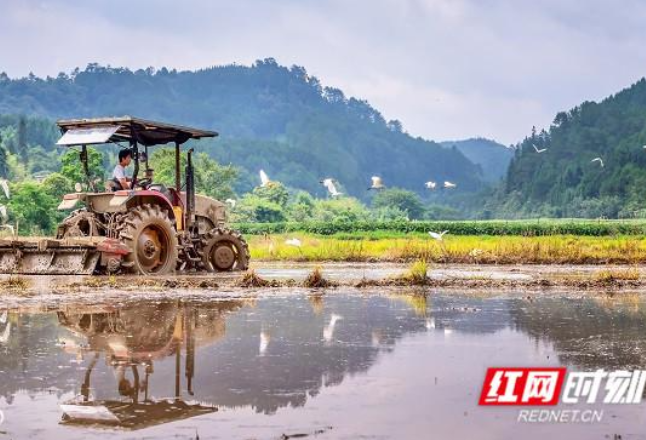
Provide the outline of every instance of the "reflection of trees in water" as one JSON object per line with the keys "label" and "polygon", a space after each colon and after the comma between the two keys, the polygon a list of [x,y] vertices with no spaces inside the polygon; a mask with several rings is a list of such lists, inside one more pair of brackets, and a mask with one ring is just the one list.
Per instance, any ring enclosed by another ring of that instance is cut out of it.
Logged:
{"label": "reflection of trees in water", "polygon": [[516,328],[537,339],[546,340],[552,343],[562,363],[572,364],[584,369],[611,368],[625,368],[629,369],[646,367],[646,310],[642,299],[636,296],[620,294],[612,298],[604,296],[589,298],[536,298],[532,301],[516,300],[512,302],[511,315]]}
{"label": "reflection of trees in water", "polygon": [[[33,331],[14,347],[25,351],[23,358],[29,367],[27,374],[19,373],[15,367],[8,366],[10,380],[0,383],[1,392],[8,396],[20,387],[35,391],[51,387],[66,391],[80,392],[94,352],[99,353],[102,359],[93,370],[88,395],[118,399],[131,392],[131,388],[117,384],[124,378],[155,396],[174,396],[179,379],[184,394],[192,380],[196,399],[228,407],[250,406],[259,412],[272,413],[284,406],[300,406],[327,386],[337,385],[347,377],[367,371],[377,360],[380,354],[390,352],[401,338],[409,334],[425,331],[432,314],[437,329],[450,328],[457,332],[486,333],[494,332],[508,325],[509,317],[505,300],[464,297],[435,297],[431,305],[423,296],[368,296],[318,295],[309,297],[267,298],[257,301],[253,308],[240,309],[245,303],[240,301],[198,302],[171,301],[131,303],[104,309],[96,308],[86,311],[75,309],[55,315],[26,316],[22,318],[47,323],[45,330],[36,336]],[[79,342],[79,346],[63,349],[54,345],[64,335]],[[83,354],[83,364],[65,368],[74,354]],[[130,368],[137,364],[139,378],[135,380]],[[23,381],[17,386],[11,380],[22,375]],[[333,314],[339,316],[331,327]]]}
{"label": "reflection of trees in water", "polygon": [[[0,389],[0,396],[4,397],[7,403],[12,403],[14,394],[21,389],[30,392],[49,388],[48,379],[59,384],[64,384],[71,379],[71,371],[69,367],[69,356],[62,352],[56,345],[60,331],[55,315],[26,315],[9,312],[7,321],[11,323],[11,334],[7,341],[0,346]],[[54,388],[51,392],[61,395],[63,391]],[[65,368],[56,368],[63,364]]]}
{"label": "reflection of trees in water", "polygon": [[[133,382],[130,365],[141,364],[139,383],[147,385],[152,396],[170,396],[176,381],[178,353],[181,358],[181,380],[183,389],[191,376],[196,399],[230,407],[251,406],[260,412],[272,413],[282,406],[304,404],[308,397],[318,394],[322,387],[340,383],[346,376],[365,371],[374,363],[380,351],[391,350],[397,340],[409,333],[425,330],[425,320],[419,314],[419,299],[413,309],[402,302],[379,298],[317,296],[310,298],[296,297],[259,300],[255,308],[237,311],[244,304],[239,301],[200,303],[173,302],[129,304],[104,311],[73,310],[52,315],[24,315],[20,318],[46,323],[46,328],[37,336],[32,328],[30,336],[17,341],[14,349],[22,349],[29,368],[24,375],[8,364],[9,375],[12,379],[22,375],[23,381],[6,380],[0,384],[3,394],[10,395],[20,388],[36,391],[51,387],[66,391],[80,391],[94,353],[100,353],[102,361],[95,364],[89,388],[93,395],[119,397],[119,379],[112,373],[121,365],[120,374]],[[341,316],[327,342],[323,336],[323,329],[329,323],[332,312]],[[64,349],[55,344],[64,335],[78,342],[78,346]],[[70,367],[70,357],[80,353],[84,356],[83,364]],[[261,355],[259,348],[261,331],[266,333],[265,353]],[[144,380],[144,371],[150,371],[150,379]],[[57,318],[61,326],[54,326]]]}

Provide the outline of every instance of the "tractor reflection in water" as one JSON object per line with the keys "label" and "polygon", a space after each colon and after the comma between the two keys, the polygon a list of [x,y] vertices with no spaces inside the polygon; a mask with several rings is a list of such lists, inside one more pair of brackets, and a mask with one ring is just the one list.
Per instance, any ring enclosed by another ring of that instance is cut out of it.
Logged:
{"label": "tractor reflection in water", "polygon": [[[225,335],[225,315],[243,306],[245,301],[227,301],[219,302],[208,308],[196,308],[178,301],[169,303],[140,305],[117,310],[86,313],[58,312],[59,323],[87,341],[87,345],[71,348],[80,356],[91,353],[79,396],[60,405],[64,413],[62,423],[139,429],[217,411],[217,407],[210,403],[184,400],[182,396],[182,369],[184,370],[186,395],[193,396],[193,383],[196,347],[220,340]],[[175,360],[174,396],[167,398],[156,398],[150,395],[150,384],[155,371],[154,362],[173,356]],[[96,400],[90,378],[102,353],[115,376],[117,397]]]}

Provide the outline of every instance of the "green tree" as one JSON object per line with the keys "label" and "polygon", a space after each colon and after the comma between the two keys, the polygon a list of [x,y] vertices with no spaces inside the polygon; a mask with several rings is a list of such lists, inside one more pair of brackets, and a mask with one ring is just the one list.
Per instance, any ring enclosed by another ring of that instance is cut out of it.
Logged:
{"label": "green tree", "polygon": [[231,165],[224,166],[212,159],[205,153],[199,153],[196,158],[195,163],[195,183],[197,192],[214,198],[220,201],[235,197],[233,186],[238,176],[238,169]]}
{"label": "green tree", "polygon": [[359,200],[349,197],[343,197],[343,198],[320,200],[315,201],[312,218],[316,221],[330,222],[333,221],[347,221],[349,222],[369,219],[370,213],[366,206],[362,204]]}
{"label": "green tree", "polygon": [[275,204],[279,206],[283,209],[286,207],[289,199],[289,194],[287,190],[283,184],[279,182],[269,182],[269,184],[265,186],[255,187],[252,194],[259,198]]}
{"label": "green tree", "polygon": [[8,172],[7,153],[6,149],[2,146],[1,137],[0,139],[0,178],[5,178],[5,180],[8,176]]}
{"label": "green tree", "polygon": [[292,221],[301,222],[311,219],[313,213],[315,202],[313,198],[308,192],[300,191],[294,196],[294,200],[287,206],[287,214],[288,220]]}
{"label": "green tree", "polygon": [[387,188],[389,189],[380,190],[374,198],[372,202],[372,206],[377,209],[382,208],[396,208],[407,213],[410,219],[421,219],[424,214],[424,207],[418,195],[414,192],[398,188]]}
{"label": "green tree", "polygon": [[[74,183],[84,183],[88,181],[84,173],[82,163],[80,159],[78,151],[70,148],[61,156],[61,168],[60,173]],[[103,180],[106,173],[103,163],[103,154],[95,148],[88,148],[88,169],[91,181],[97,179]]]}
{"label": "green tree", "polygon": [[285,220],[285,213],[283,207],[276,203],[253,194],[246,194],[239,202],[232,220],[246,222],[280,222]]}
{"label": "green tree", "polygon": [[42,183],[42,186],[45,192],[56,200],[61,200],[64,195],[73,192],[74,188],[74,183],[69,179],[63,175],[59,173],[52,173],[45,178]]}
{"label": "green tree", "polygon": [[[212,197],[218,200],[224,200],[235,196],[233,186],[238,176],[238,170],[234,167],[230,165],[226,166],[221,165],[204,153],[199,153],[194,156],[195,184],[196,192],[205,195]],[[150,158],[151,167],[154,169],[154,181],[171,187],[175,187],[175,150],[170,148],[159,148],[153,152]],[[185,169],[187,161],[187,156],[185,152],[182,152],[180,161],[181,179],[182,185],[185,185]]]}
{"label": "green tree", "polygon": [[26,233],[40,235],[46,235],[52,233],[55,226],[57,224],[56,213],[57,200],[51,195],[47,193],[44,186],[32,181],[22,182],[11,185],[12,194],[8,204],[8,209],[10,216],[18,225],[20,233],[25,234]]}

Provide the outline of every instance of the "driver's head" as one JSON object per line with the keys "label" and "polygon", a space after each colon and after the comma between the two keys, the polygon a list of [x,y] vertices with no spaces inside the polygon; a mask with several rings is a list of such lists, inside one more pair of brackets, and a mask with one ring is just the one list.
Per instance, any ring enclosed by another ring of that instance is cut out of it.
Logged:
{"label": "driver's head", "polygon": [[125,167],[127,167],[130,163],[132,158],[132,154],[131,150],[127,149],[126,149],[119,151],[118,157],[119,161],[119,164]]}

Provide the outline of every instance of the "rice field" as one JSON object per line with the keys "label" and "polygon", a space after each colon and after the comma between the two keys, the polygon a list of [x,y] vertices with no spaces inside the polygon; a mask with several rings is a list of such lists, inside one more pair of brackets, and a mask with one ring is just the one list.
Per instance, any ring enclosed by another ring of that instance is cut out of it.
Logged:
{"label": "rice field", "polygon": [[[399,262],[423,260],[429,263],[522,264],[646,264],[646,238],[634,235],[602,236],[559,235],[535,236],[445,235],[444,241],[436,241],[426,234],[391,235],[387,234],[374,235],[342,234],[328,236],[297,232],[286,234],[273,234],[248,236],[252,259],[262,261],[357,262],[372,261]],[[300,247],[287,244],[287,239],[297,238],[301,243]]]}

